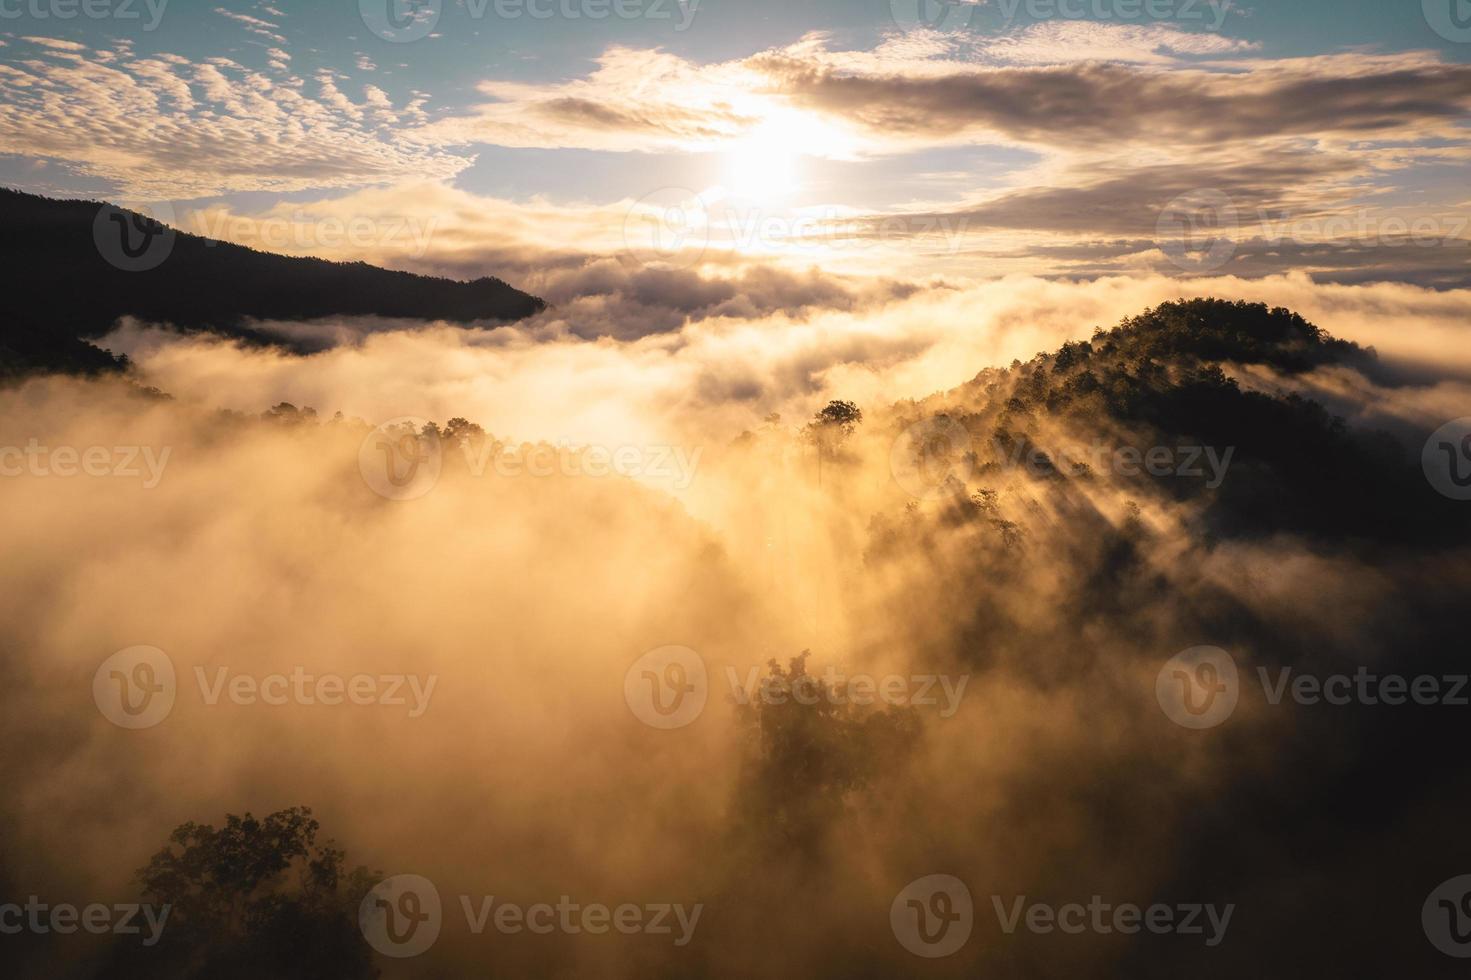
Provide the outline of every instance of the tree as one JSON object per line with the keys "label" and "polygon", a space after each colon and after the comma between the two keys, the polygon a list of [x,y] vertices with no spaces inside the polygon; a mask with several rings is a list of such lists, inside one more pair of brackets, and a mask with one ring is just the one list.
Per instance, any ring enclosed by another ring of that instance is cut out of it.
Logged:
{"label": "tree", "polygon": [[309,808],[294,807],[257,819],[247,812],[243,817],[228,814],[222,828],[188,822],[174,830],[167,845],[137,874],[145,896],[152,904],[171,907],[159,943],[148,949],[133,943],[120,944],[109,976],[242,978],[373,978],[379,976],[357,924],[357,905],[381,876],[362,867],[345,872],[345,853],[330,842],[317,844],[319,825]]}
{"label": "tree", "polygon": [[814,416],[812,425],[822,428],[826,428],[839,432],[845,437],[851,434],[853,430],[862,420],[863,413],[854,402],[843,400],[832,400]]}
{"label": "tree", "polygon": [[804,431],[805,437],[817,447],[819,487],[822,482],[822,463],[824,456],[835,455],[862,421],[862,412],[854,402],[843,400],[832,400],[815,415]]}
{"label": "tree", "polygon": [[774,658],[768,664],[768,673],[746,703],[737,705],[737,717],[748,742],[737,799],[747,814],[738,824],[756,835],[752,843],[768,854],[773,848],[787,855],[815,860],[854,795],[867,790],[886,773],[899,768],[916,745],[919,720],[913,708],[857,706],[842,682],[831,683],[806,670],[811,653],[805,650],[782,667]]}
{"label": "tree", "polygon": [[316,421],[317,415],[316,410],[310,407],[298,408],[290,402],[281,402],[270,409],[261,416],[264,420],[285,425],[297,425]]}

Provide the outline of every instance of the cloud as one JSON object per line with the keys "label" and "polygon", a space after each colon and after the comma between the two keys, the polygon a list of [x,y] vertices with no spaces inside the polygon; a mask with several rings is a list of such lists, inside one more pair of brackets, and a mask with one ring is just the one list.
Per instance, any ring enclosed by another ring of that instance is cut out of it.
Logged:
{"label": "cloud", "polygon": [[998,64],[1023,65],[1055,65],[1075,62],[1094,61],[1172,66],[1180,64],[1182,57],[1215,58],[1259,52],[1262,44],[1211,32],[1194,31],[1168,24],[1144,25],[1111,24],[1082,20],[1059,20],[1037,23],[1027,28],[973,41],[954,39],[949,42],[952,50],[966,52],[971,59]]}
{"label": "cloud", "polygon": [[[1027,154],[969,190],[962,181],[926,185],[936,198],[867,206],[861,197],[833,203],[811,198],[787,212],[733,207],[718,189],[699,189],[697,224],[709,251],[761,252],[787,265],[818,262],[843,273],[928,266],[946,274],[975,275],[976,269],[1085,275],[1163,266],[1149,240],[1173,198],[1204,190],[1226,195],[1253,218],[1325,219],[1351,213],[1414,219],[1446,214],[1460,203],[1444,189],[1381,207],[1425,175],[1466,162],[1464,118],[1471,105],[1471,69],[1425,52],[1274,59],[1245,44],[1167,27],[1041,24],[984,42],[920,34],[886,41],[871,50],[843,50],[822,33],[739,59],[703,64],[666,52],[610,46],[586,77],[545,84],[483,80],[477,106],[430,116],[423,92],[401,102],[374,84],[354,91],[345,76],[324,68],[305,80],[274,54],[269,75],[224,58],[122,57],[104,65],[58,49],[0,72],[0,92],[13,104],[0,133],[16,151],[114,181],[131,197],[204,197],[236,191],[351,190],[450,181],[465,172],[478,145],[683,155],[777,146],[786,154],[877,165],[879,158],[959,146],[1004,146]],[[631,201],[480,201],[510,228],[477,218],[464,199],[436,192],[435,262],[448,269],[486,261],[507,276],[530,264],[515,251],[529,241],[559,269],[573,250],[591,255],[625,250]],[[1292,239],[1275,265],[1270,247],[1244,247],[1241,273],[1288,271],[1293,251],[1317,247],[1315,268],[1340,279],[1409,276],[1421,282],[1455,286],[1454,261],[1423,252],[1389,251],[1350,235],[1337,242]],[[1039,267],[1078,247],[1093,252],[1054,270]],[[429,209],[405,203],[424,222]]]}
{"label": "cloud", "polygon": [[284,45],[288,43],[286,38],[279,33],[279,25],[267,19],[229,10],[218,6],[213,12],[243,25],[246,30],[278,45]]}
{"label": "cloud", "polygon": [[347,343],[305,358],[202,337],[187,341],[134,323],[101,343],[134,358],[146,381],[187,399],[242,410],[286,400],[374,420],[410,413],[436,419],[460,414],[517,439],[690,439],[695,432],[728,431],[732,436],[772,412],[802,418],[830,398],[850,398],[871,406],[953,389],[982,369],[1058,347],[1165,300],[1199,294],[1291,307],[1338,336],[1377,347],[1386,360],[1410,368],[1435,364],[1443,376],[1471,373],[1471,358],[1446,354],[1464,349],[1466,290],[1440,292],[1404,284],[1317,285],[1302,273],[1251,280],[1227,277],[1193,281],[1164,276],[1110,276],[1080,283],[1014,276],[993,281],[905,284],[748,272],[731,282],[596,264],[569,268],[554,277],[556,306],[514,326],[480,332],[344,322],[336,336]]}
{"label": "cloud", "polygon": [[470,158],[402,139],[389,98],[380,90],[368,89],[360,102],[341,90],[331,74],[318,74],[314,86],[301,78],[264,73],[219,56],[198,61],[167,54],[139,57],[125,55],[108,64],[77,57],[63,58],[71,49],[21,61],[0,71],[0,97],[8,106],[0,122],[0,140],[9,152],[63,161],[80,172],[114,182],[125,197],[146,200],[177,200],[240,191],[288,192],[316,188],[352,188],[411,179],[452,177],[470,164]]}
{"label": "cloud", "polygon": [[73,52],[79,52],[87,50],[86,46],[77,42],[47,37],[25,36],[21,40],[56,51]]}
{"label": "cloud", "polygon": [[[1209,741],[1169,725],[1154,696],[1165,658],[1203,639],[1229,647],[1243,674],[1280,663],[1372,669],[1391,651],[1396,671],[1437,671],[1463,606],[1466,559],[1451,552],[1326,546],[1283,533],[1268,540],[1198,534],[1197,505],[1106,472],[1071,482],[986,472],[995,508],[913,500],[893,478],[893,435],[927,403],[967,407],[987,398],[985,369],[1082,337],[1158,300],[1202,290],[1290,304],[1333,333],[1383,342],[1393,354],[1463,352],[1467,296],[1399,286],[1321,286],[1301,277],[1196,283],[1158,277],[1066,283],[1027,278],[930,288],[858,313],[822,283],[782,283],[834,308],[800,317],[719,315],[720,291],[676,276],[622,279],[600,268],[567,285],[571,293],[647,288],[702,314],[676,331],[627,340],[553,336],[545,322],[492,331],[387,329],[307,357],[134,326],[110,339],[175,400],[147,399],[117,383],[48,378],[0,391],[0,446],[168,446],[172,461],[153,489],[121,477],[0,479],[0,531],[7,541],[1,733],[35,750],[6,757],[0,815],[15,854],[0,870],[15,892],[137,902],[133,877],[177,824],[309,803],[350,863],[429,876],[452,917],[460,894],[518,901],[705,903],[695,945],[680,953],[648,936],[507,937],[451,925],[421,962],[429,970],[648,976],[651,971],[806,977],[912,970],[912,957],[892,941],[833,942],[856,922],[885,924],[892,899],[914,877],[940,870],[972,882],[980,920],[991,895],[1238,902],[1240,930],[1216,955],[1238,973],[1305,929],[1300,904],[1342,929],[1342,910],[1325,899],[1370,880],[1379,903],[1351,903],[1367,929],[1388,903],[1413,921],[1428,882],[1440,881],[1463,796],[1444,800],[1446,750],[1427,759],[1409,746],[1454,745],[1455,711],[1291,711],[1247,697]],[[360,469],[367,424],[257,417],[280,399],[377,421],[404,414],[471,417],[501,440],[703,450],[689,487],[583,474],[508,475],[449,467],[421,500],[389,501],[374,495]],[[956,715],[885,713],[867,729],[906,737],[799,742],[793,760],[741,720],[726,681],[811,648],[810,670],[970,678]],[[966,972],[1113,977],[1132,961],[1199,963],[1198,944],[1122,948],[1109,936],[993,938],[990,926],[963,953]],[[435,694],[421,718],[386,705],[208,703],[196,676],[311,674],[435,676]],[[122,732],[95,710],[89,679],[109,654],[145,642],[167,652],[180,678],[172,714],[149,732]],[[673,642],[698,651],[713,683],[702,717],[674,733],[643,727],[625,703],[625,677],[641,653]],[[1335,371],[1298,380],[1362,407],[1393,398],[1393,415],[1419,424],[1462,397],[1442,368],[1411,385],[1387,386]],[[866,418],[842,454],[821,466],[794,430],[831,396],[857,399]],[[1362,834],[1331,835],[1300,861],[1279,859],[1309,817],[1332,821],[1349,805],[1401,873],[1364,865]],[[1065,420],[1069,439],[1128,436],[1087,418]],[[1289,827],[1262,800],[1317,800]],[[856,754],[870,765],[850,784],[830,772]],[[1023,535],[1006,546],[993,520]]]}
{"label": "cloud", "polygon": [[[1004,146],[1033,156],[1001,170],[985,189],[956,190],[963,182],[929,185],[939,200],[902,202],[879,210],[854,201],[777,216],[789,225],[817,214],[828,235],[849,241],[834,259],[848,269],[929,263],[942,271],[973,275],[976,268],[1080,274],[1161,267],[1159,219],[1177,198],[1207,192],[1229,198],[1241,213],[1242,275],[1290,271],[1294,254],[1314,250],[1309,268],[1343,280],[1405,277],[1439,285],[1458,285],[1456,201],[1445,189],[1386,204],[1443,167],[1463,167],[1468,154],[1463,122],[1471,108],[1471,68],[1426,52],[1268,59],[1255,46],[1172,29],[1044,23],[985,42],[921,34],[888,41],[872,51],[839,50],[826,34],[732,61],[703,65],[663,52],[610,47],[587,77],[549,85],[482,83],[486,101],[469,114],[448,115],[415,131],[427,143],[662,153],[745,152],[750,145],[777,144],[787,153],[843,161],[865,161],[956,146]],[[1344,220],[1373,227],[1441,219],[1448,251],[1394,250],[1393,235],[1352,233],[1287,241],[1279,250],[1247,244],[1261,227],[1313,220],[1332,228]],[[719,249],[729,204],[702,194],[710,219],[710,246]],[[1093,250],[1090,257],[1051,271],[1024,257],[1052,260],[1074,247]],[[884,246],[859,256],[851,242],[878,238]],[[793,249],[765,240],[755,243],[786,259]]]}
{"label": "cloud", "polygon": [[[651,152],[719,148],[745,136],[778,108],[801,112],[824,129],[803,139],[797,150],[816,155],[888,154],[950,144],[998,141],[1072,150],[1121,141],[1177,150],[1186,157],[1194,148],[1242,140],[1460,137],[1456,123],[1471,107],[1471,67],[1445,63],[1433,54],[1360,55],[1288,59],[1247,58],[1252,46],[1168,29],[1054,23],[974,46],[938,40],[891,42],[870,52],[835,50],[825,35],[729,62],[700,65],[665,52],[612,47],[589,76],[549,86],[485,82],[479,90],[491,99],[468,116],[451,117],[424,129],[430,141]],[[1155,53],[1148,60],[1130,56],[1141,49]]]}
{"label": "cloud", "polygon": [[[1452,208],[1355,204],[1357,169],[1346,157],[1288,157],[1249,165],[1222,159],[1193,168],[1110,164],[1068,172],[1048,186],[1000,191],[939,210],[918,208],[880,212],[837,206],[767,208],[711,190],[692,196],[688,190],[613,202],[510,201],[426,181],[247,211],[218,206],[180,214],[185,230],[277,252],[372,263],[461,279],[493,274],[552,302],[574,335],[619,335],[676,329],[698,296],[756,313],[780,310],[799,314],[812,287],[771,289],[772,282],[823,282],[820,290],[849,296],[896,295],[902,284],[941,276],[958,281],[1011,274],[1081,279],[1140,273],[1164,275],[1218,274],[1246,279],[1304,273],[1324,282],[1402,281],[1452,290],[1468,283],[1468,213]],[[696,282],[675,302],[648,304],[646,285],[655,280]],[[1184,247],[1198,239],[1197,248],[1223,241],[1219,263],[1206,270]],[[1230,209],[1220,214],[1204,213],[1213,201]]]}

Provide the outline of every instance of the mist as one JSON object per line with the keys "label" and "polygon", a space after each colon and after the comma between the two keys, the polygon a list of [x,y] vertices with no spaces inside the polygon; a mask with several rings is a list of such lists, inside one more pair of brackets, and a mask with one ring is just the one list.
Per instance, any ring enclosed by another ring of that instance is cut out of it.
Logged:
{"label": "mist", "polygon": [[[1266,894],[1241,869],[1270,866],[1281,828],[1226,804],[1233,852],[1200,850],[1227,830],[1199,808],[1205,800],[1273,798],[1361,752],[1357,720],[1332,745],[1308,737],[1317,727],[1246,693],[1229,728],[1208,741],[1171,723],[1156,704],[1155,677],[1169,657],[1200,644],[1229,648],[1244,670],[1310,659],[1373,664],[1386,636],[1440,631],[1467,570],[1464,558],[1364,551],[1285,530],[1209,542],[1200,537],[1216,487],[1135,479],[1108,467],[1065,481],[979,439],[935,474],[911,463],[914,426],[1006,401],[986,388],[1023,379],[982,372],[1083,337],[1189,285],[1167,281],[1021,282],[927,289],[868,311],[690,319],[678,329],[627,341],[556,336],[552,320],[479,331],[440,326],[352,331],[311,355],[128,323],[103,343],[132,357],[133,375],[109,380],[35,379],[0,392],[0,445],[106,449],[112,473],[30,476],[0,481],[5,561],[0,618],[8,649],[5,738],[30,750],[6,757],[2,880],[33,892],[127,900],[139,869],[178,824],[307,804],[353,865],[432,880],[446,910],[439,941],[420,958],[380,963],[388,976],[458,975],[485,968],[527,975],[883,975],[913,966],[884,925],[905,884],[940,870],[974,882],[976,937],[968,957],[932,963],[938,972],[1136,968],[1140,948],[1121,935],[1003,937],[990,896],[1235,903],[1232,930],[1273,937],[1291,891]],[[1210,285],[1288,304],[1416,376],[1372,379],[1348,367],[1287,378],[1262,365],[1235,370],[1245,388],[1325,392],[1364,432],[1392,420],[1414,448],[1464,390],[1461,360],[1430,374],[1420,338],[1454,336],[1458,297],[1406,287],[1325,287],[1294,279]],[[556,936],[470,929],[464,901],[701,906],[684,932]],[[898,677],[894,699],[836,707],[815,747],[784,743],[752,719],[753,686],[807,652],[795,669],[836,684]],[[92,679],[109,656],[140,645],[164,651],[175,669],[177,696],[161,723],[128,731],[98,711]],[[695,652],[709,692],[694,720],[666,729],[635,709],[642,657],[671,646]],[[485,432],[441,442],[434,475],[384,483],[375,471],[386,423],[409,416],[414,427],[463,418]],[[1160,442],[1146,426],[1037,420],[1027,431],[1054,466],[1071,451]],[[275,705],[263,697],[275,677],[374,678],[361,703],[296,694]],[[1443,812],[1406,805],[1381,818],[1397,838],[1438,831]],[[831,445],[812,416],[832,399],[852,399],[864,414]],[[1150,964],[1200,963],[1200,942],[1178,934],[1151,948]],[[1308,891],[1332,895],[1344,844],[1326,843]],[[1211,950],[1209,975],[1239,970],[1241,943]],[[65,945],[77,976],[102,954],[97,943]],[[1217,482],[1243,479],[1216,455]]]}

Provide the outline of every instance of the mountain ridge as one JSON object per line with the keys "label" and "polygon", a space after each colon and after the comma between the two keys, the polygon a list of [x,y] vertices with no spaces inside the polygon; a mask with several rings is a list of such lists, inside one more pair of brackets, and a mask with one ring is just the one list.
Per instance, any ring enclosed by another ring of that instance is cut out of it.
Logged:
{"label": "mountain ridge", "polygon": [[0,375],[52,369],[85,374],[119,368],[123,362],[91,344],[127,315],[189,332],[208,331],[255,343],[294,344],[251,327],[253,320],[295,321],[347,316],[442,320],[459,323],[512,322],[545,310],[546,302],[490,275],[466,282],[382,268],[365,263],[279,255],[178,230],[140,214],[99,201],[51,199],[0,186],[0,218],[8,229],[0,253],[14,285],[0,296]]}

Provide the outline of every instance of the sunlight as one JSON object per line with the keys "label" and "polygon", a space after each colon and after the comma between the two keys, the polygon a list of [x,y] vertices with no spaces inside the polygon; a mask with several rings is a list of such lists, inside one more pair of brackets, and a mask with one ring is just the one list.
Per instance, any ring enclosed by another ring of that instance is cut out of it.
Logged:
{"label": "sunlight", "polygon": [[732,193],[742,197],[764,202],[787,198],[801,186],[800,146],[811,137],[810,123],[800,114],[785,112],[771,115],[728,153],[723,178],[724,185]]}

